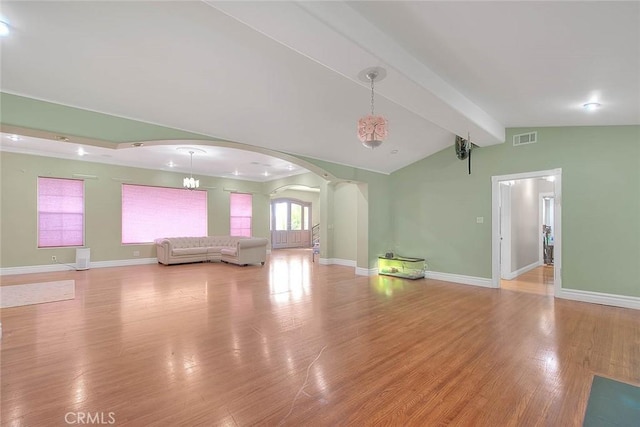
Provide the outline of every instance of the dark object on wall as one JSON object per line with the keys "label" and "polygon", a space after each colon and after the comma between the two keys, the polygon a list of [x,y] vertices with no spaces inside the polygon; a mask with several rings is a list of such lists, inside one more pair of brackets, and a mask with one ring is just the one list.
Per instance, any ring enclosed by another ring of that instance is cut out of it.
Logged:
{"label": "dark object on wall", "polygon": [[385,254],[385,258],[390,259],[394,258],[394,256],[393,252],[388,252]]}
{"label": "dark object on wall", "polygon": [[455,143],[455,147],[456,155],[458,159],[463,160],[468,159],[468,173],[471,174],[471,153],[473,144],[471,142],[469,137],[466,139],[456,135]]}

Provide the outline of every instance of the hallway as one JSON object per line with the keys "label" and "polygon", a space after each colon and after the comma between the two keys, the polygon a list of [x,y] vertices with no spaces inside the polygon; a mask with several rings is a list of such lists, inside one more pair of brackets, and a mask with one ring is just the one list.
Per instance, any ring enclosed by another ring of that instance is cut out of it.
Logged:
{"label": "hallway", "polygon": [[553,265],[543,265],[521,275],[511,280],[501,279],[500,285],[502,289],[505,289],[542,295],[554,295],[554,269]]}

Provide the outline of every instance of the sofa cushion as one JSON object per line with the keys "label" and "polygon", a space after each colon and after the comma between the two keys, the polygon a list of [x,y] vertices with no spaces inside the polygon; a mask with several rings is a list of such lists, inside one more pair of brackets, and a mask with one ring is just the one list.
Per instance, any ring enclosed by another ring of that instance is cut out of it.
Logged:
{"label": "sofa cushion", "polygon": [[220,254],[222,249],[225,248],[222,246],[209,246],[205,248],[207,253],[212,254]]}
{"label": "sofa cushion", "polygon": [[217,246],[221,247],[225,247],[236,246],[237,242],[242,237],[224,236],[205,236],[205,237],[200,238],[199,246],[213,247]]}
{"label": "sofa cushion", "polygon": [[184,248],[188,248],[201,247],[200,240],[202,240],[198,237],[177,237],[173,238],[170,238],[172,248],[175,250],[177,248],[181,249]]}
{"label": "sofa cushion", "polygon": [[207,252],[207,248],[199,247],[191,247],[189,248],[173,248],[172,253],[172,255],[180,256],[185,255],[195,255],[206,254]]}
{"label": "sofa cushion", "polygon": [[230,248],[226,247],[228,248],[223,248],[221,249],[221,253],[224,255],[233,256],[237,256],[237,249],[236,247]]}

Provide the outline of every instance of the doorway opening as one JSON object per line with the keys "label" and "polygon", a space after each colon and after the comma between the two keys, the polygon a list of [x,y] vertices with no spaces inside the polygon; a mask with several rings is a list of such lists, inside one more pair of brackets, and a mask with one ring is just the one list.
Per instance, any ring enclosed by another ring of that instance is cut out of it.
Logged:
{"label": "doorway opening", "polygon": [[548,170],[492,177],[492,283],[494,287],[558,296],[561,286],[561,169]]}

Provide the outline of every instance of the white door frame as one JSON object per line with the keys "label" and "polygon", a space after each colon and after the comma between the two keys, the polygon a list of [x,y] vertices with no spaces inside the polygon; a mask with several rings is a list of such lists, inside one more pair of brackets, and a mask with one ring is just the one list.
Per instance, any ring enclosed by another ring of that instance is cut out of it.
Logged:
{"label": "white door frame", "polygon": [[499,229],[501,265],[500,276],[501,279],[509,279],[511,272],[511,183],[504,185],[499,185],[500,197],[499,195],[500,211],[500,225]]}
{"label": "white door frame", "polygon": [[540,178],[551,176],[555,176],[554,207],[554,224],[555,228],[554,237],[554,295],[559,297],[562,286],[561,280],[562,276],[561,261],[562,263],[561,234],[562,168],[548,170],[529,172],[506,175],[492,176],[492,276],[492,287],[496,288],[500,288],[501,267],[500,259],[501,255],[500,250],[500,182],[523,179]]}

